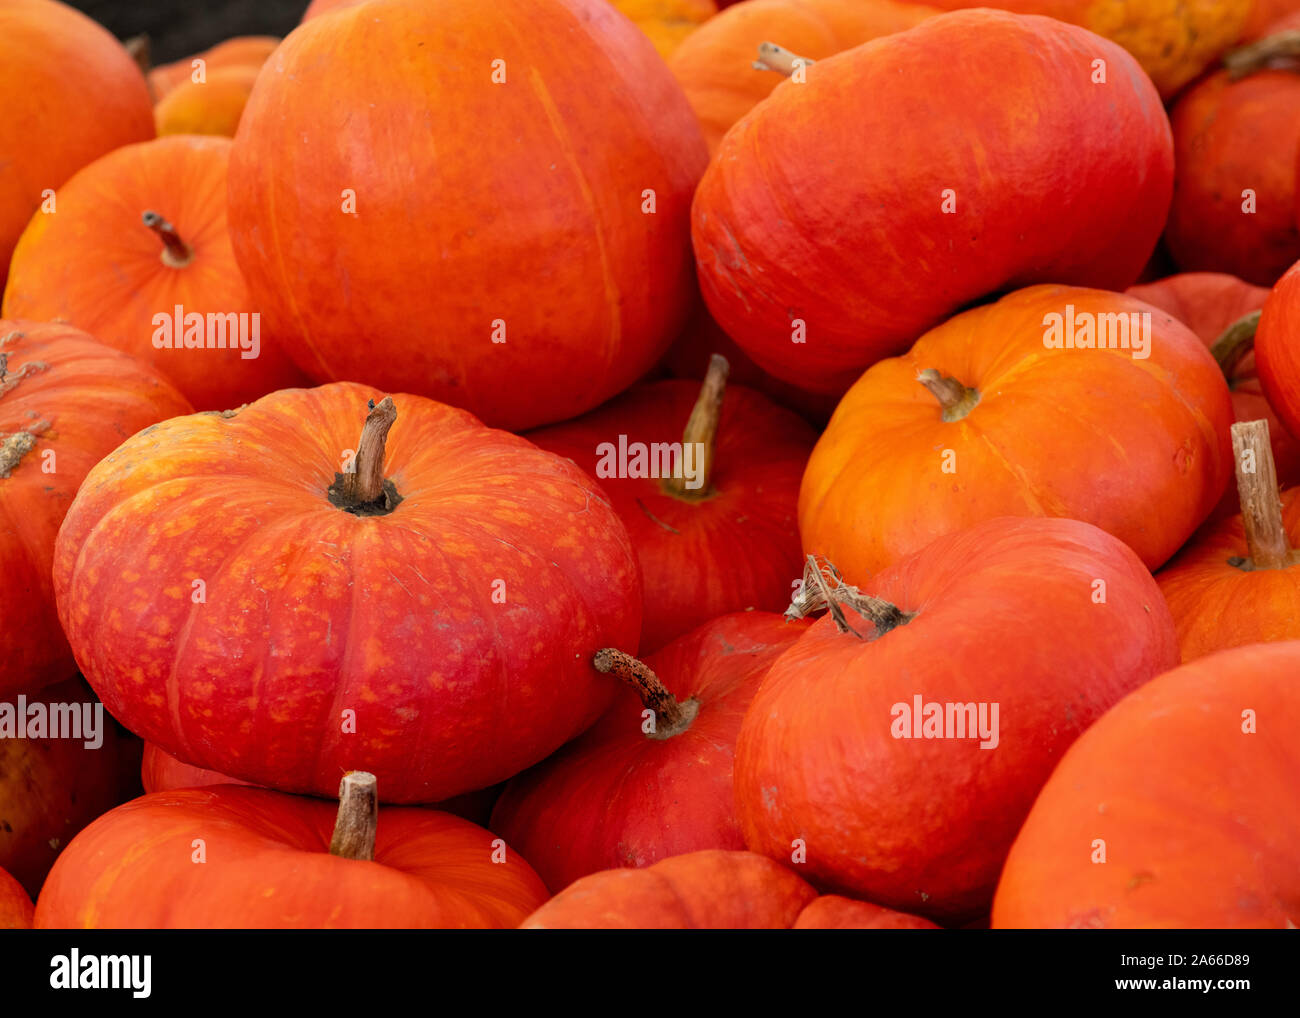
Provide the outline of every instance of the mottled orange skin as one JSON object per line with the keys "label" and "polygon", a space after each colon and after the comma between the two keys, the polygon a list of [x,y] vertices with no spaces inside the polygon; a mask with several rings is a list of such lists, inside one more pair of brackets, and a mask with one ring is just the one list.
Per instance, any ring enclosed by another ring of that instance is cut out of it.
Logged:
{"label": "mottled orange skin", "polygon": [[667,59],[702,25],[719,12],[714,0],[607,0],[635,24],[650,40],[661,57]]}
{"label": "mottled orange skin", "polygon": [[[495,835],[458,817],[432,810],[396,807],[380,808],[373,861],[342,859],[328,853],[338,805],[257,788],[225,785],[150,794],[119,807],[96,821],[74,840],[51,873],[36,903],[35,926],[42,929],[221,929],[512,928],[547,898],[545,887],[521,856],[506,847],[504,863],[493,861]],[[202,840],[207,861],[196,865],[194,840]]]}
{"label": "mottled orange skin", "polygon": [[[626,532],[594,481],[568,462],[507,433],[487,429],[467,413],[417,396],[394,395],[398,416],[388,438],[384,472],[403,499],[389,515],[360,517],[331,505],[326,492],[357,440],[373,388],[341,383],[275,393],[230,416],[200,414],[165,422],[126,444],[89,474],[60,532],[53,568],[60,616],[82,671],[123,724],[184,762],[285,791],[334,795],[343,772],[358,769],[375,773],[385,802],[434,802],[501,781],[541,759],[588,726],[612,701],[614,689],[589,663],[597,648],[633,645],[640,628],[639,578]],[[206,582],[206,603],[194,603],[196,578]],[[355,711],[355,733],[344,732],[344,710]]]}
{"label": "mottled orange skin", "polygon": [[772,613],[754,612],[726,615],[677,640],[644,660],[680,702],[695,699],[700,709],[689,728],[668,738],[652,738],[643,731],[642,700],[626,685],[608,711],[588,732],[542,763],[510,781],[493,811],[491,827],[527,856],[549,887],[558,891],[586,874],[621,866],[646,867],[668,857],[704,849],[744,849],[744,841],[737,822],[732,788],[734,747],[744,713],[769,666],[807,627]]}
{"label": "mottled orange skin", "polygon": [[788,929],[806,905],[818,896],[816,891],[792,871],[756,854],[741,851],[703,850],[669,858],[643,869],[612,869],[586,876],[566,888],[525,920],[521,929]]}
{"label": "mottled orange skin", "polygon": [[154,137],[151,99],[142,75],[129,54],[104,28],[69,6],[50,0],[0,0],[0,141],[0,287],[4,281],[15,242],[43,200],[43,191],[60,187],[76,170],[116,147]]}
{"label": "mottled orange skin", "polygon": [[212,72],[232,67],[260,68],[279,44],[279,38],[267,36],[243,36],[229,39],[193,57],[152,68],[148,74],[148,82],[157,103],[182,84],[193,82],[195,69],[192,60],[201,58],[204,62],[204,74],[210,78]]}
{"label": "mottled orange skin", "polygon": [[1280,27],[1296,27],[1293,19],[1300,18],[1300,0],[1254,0],[1242,36],[1243,40],[1254,41],[1265,37]]}
{"label": "mottled orange skin", "polygon": [[[762,368],[783,379],[818,392],[844,391],[871,363],[907,349],[918,335],[984,295],[1041,281],[1121,289],[1135,282],[1163,229],[1172,184],[1173,154],[1168,120],[1154,87],[1123,49],[1084,30],[1048,19],[981,10],[942,14],[807,67],[805,83],[785,82],[729,131],[700,183],[693,205],[693,238],[702,292],[715,319]],[[1107,84],[1092,83],[1091,61],[1108,60]]]}
{"label": "mottled orange skin", "polygon": [[[1002,515],[1069,517],[1092,523],[1126,541],[1152,569],[1164,563],[1187,539],[1220,499],[1231,473],[1231,403],[1224,377],[1205,346],[1181,322],[1121,293],[1043,285],[1016,292],[996,302],[959,315],[921,337],[906,355],[875,364],[845,396],[809,460],[800,494],[800,526],[805,552],[827,555],[851,582],[858,582],[939,536]],[[1045,349],[1044,315],[1063,314],[1068,303],[1080,314],[1151,313],[1150,357],[1136,360],[1127,349]],[[924,369],[934,369],[980,392],[980,401],[962,420],[944,421],[939,401],[916,380]]]}
{"label": "mottled orange skin", "polygon": [[529,433],[528,438],[546,450],[571,459],[599,481],[628,530],[639,564],[644,604],[640,650],[649,653],[721,614],[753,608],[779,612],[789,605],[792,582],[801,575],[803,558],[798,541],[796,507],[800,480],[816,434],[799,416],[740,386],[727,386],[717,432],[711,481],[716,493],[703,499],[683,499],[664,491],[660,478],[598,476],[599,445],[609,442],[617,449],[620,434],[630,443],[680,442],[700,389],[698,383],[685,380],[665,380],[639,385],[602,408],[576,420]]}
{"label": "mottled orange skin", "polygon": [[[1294,736],[1300,717],[1295,684],[1300,668],[1300,641],[1235,648],[1185,665],[1158,677],[1128,696],[1088,730],[1070,749],[1042,791],[1010,852],[993,907],[993,928],[1214,929],[1265,928],[1294,930],[1300,923],[1300,746]],[[1094,862],[1097,838],[1105,842],[1106,864]],[[1244,733],[1246,710],[1253,712],[1256,732]]]}
{"label": "mottled orange skin", "polygon": [[811,60],[820,60],[883,35],[906,30],[937,11],[934,7],[886,0],[749,0],[716,16],[681,42],[669,59],[669,65],[695,111],[712,154],[729,128],[774,90],[783,79],[779,73],[754,69],[759,44],[773,41],[793,53]]}
{"label": "mottled orange skin", "polygon": [[[171,314],[178,303],[186,313],[241,314],[258,312],[233,256],[226,220],[226,173],[232,142],[219,137],[173,136],[121,148],[81,170],[57,192],[58,214],[34,217],[15,250],[3,306],[5,316],[67,321],[94,334],[100,341],[135,356],[164,372],[199,410],[228,410],[278,389],[306,382],[284,353],[264,317],[261,322],[259,357],[245,359],[239,349],[156,349],[154,315]],[[193,253],[192,261],[180,268],[163,262],[164,243],[140,220],[145,211],[154,211],[170,222]]]}
{"label": "mottled orange skin", "polygon": [[[140,792],[141,742],[119,727],[105,713],[102,746],[88,749],[81,740],[54,738],[0,738],[0,867],[7,871],[35,897],[54,861],[76,833],[99,816]],[[29,700],[49,704],[81,704],[95,699],[81,679],[72,679],[29,695]]]}
{"label": "mottled orange skin", "polygon": [[[1179,661],[1173,622],[1153,579],[1130,549],[1095,527],[1072,520],[1000,518],[946,537],[872,577],[861,589],[916,617],[872,640],[841,632],[826,615],[774,663],[746,714],[736,746],[735,786],[738,815],[750,850],[788,860],[794,839],[804,839],[807,863],[799,868],[816,886],[941,921],[966,921],[987,911],[1004,857],[1036,795],[1067,746],[1124,694]],[[999,744],[985,750],[972,738],[894,738],[893,704],[911,704],[917,694],[927,703],[999,703]],[[872,623],[845,604],[848,625],[872,635]],[[1093,602],[1098,578],[1106,583],[1104,604]]]}
{"label": "mottled orange skin", "polygon": [[1269,295],[1262,312],[1255,339],[1255,351],[1257,370],[1268,400],[1293,437],[1300,437],[1300,262],[1283,275]]}
{"label": "mottled orange skin", "polygon": [[258,66],[237,65],[212,71],[202,83],[187,80],[179,85],[155,105],[155,120],[159,136],[174,134],[195,134],[234,137],[244,108],[260,70]]}
{"label": "mottled orange skin", "polygon": [[32,900],[12,876],[0,868],[0,930],[31,929],[34,911]]}
{"label": "mottled orange skin", "polygon": [[[241,120],[230,165],[230,219],[235,251],[252,293],[300,366],[317,382],[345,379],[423,394],[468,409],[489,424],[519,430],[573,417],[616,395],[650,370],[683,325],[695,295],[687,210],[708,154],[693,113],[664,63],[644,35],[603,0],[379,0],[312,19],[293,32],[266,65]],[[344,212],[344,189],[355,191],[356,215]],[[493,83],[493,61],[504,61],[505,82]],[[655,212],[646,214],[647,192],[653,190]]]}
{"label": "mottled orange skin", "polygon": [[0,354],[7,355],[6,376],[11,384],[21,372],[28,371],[14,386],[0,384],[0,442],[22,431],[35,436],[35,443],[7,473],[0,466],[0,614],[5,628],[3,662],[0,666],[0,699],[72,676],[76,668],[55,611],[51,572],[56,534],[82,480],[93,465],[130,435],[160,420],[192,411],[187,401],[161,374],[139,361],[95,341],[90,335],[66,325],[0,319]]}
{"label": "mottled orange skin", "polygon": [[856,929],[923,930],[940,929],[937,925],[921,917],[891,910],[866,902],[854,900],[837,895],[823,895],[812,902],[800,913],[792,928],[797,929]]}

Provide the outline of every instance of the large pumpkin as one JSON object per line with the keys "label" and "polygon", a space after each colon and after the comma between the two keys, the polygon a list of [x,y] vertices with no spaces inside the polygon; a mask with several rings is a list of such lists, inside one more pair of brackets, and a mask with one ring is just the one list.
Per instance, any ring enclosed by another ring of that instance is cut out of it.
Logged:
{"label": "large pumpkin", "polygon": [[1072,520],[1000,518],[938,540],[855,589],[811,567],[798,605],[833,606],[771,667],[744,719],[736,746],[735,787],[738,813],[748,848],[783,861],[802,854],[808,878],[822,888],[936,919],[963,921],[986,913],[1004,857],[1037,793],[1068,745],[1123,695],[1179,660],[1173,622],[1153,579],[1130,549],[1095,527]]}
{"label": "large pumpkin", "polygon": [[[629,532],[641,572],[644,610],[640,649],[649,653],[721,614],[748,609],[783,610],[803,564],[796,524],[799,483],[816,435],[804,421],[755,392],[734,386],[724,391],[727,361],[716,356],[703,387],[685,379],[644,383],[584,418],[530,433],[528,437],[544,449],[569,458],[599,480]],[[659,451],[679,442],[682,454],[669,466]]]}
{"label": "large pumpkin", "polygon": [[[1229,434],[1231,405],[1225,379],[1205,346],[1182,323],[1128,296],[1078,288],[1039,285],[957,316],[920,338],[906,355],[879,363],[867,371],[842,401],[809,461],[800,494],[800,527],[805,551],[827,556],[855,583],[942,535],[998,515],[1071,517],[1093,523],[1127,542],[1151,569],[1161,565],[1178,549],[1217,503],[1231,474]],[[1048,347],[1066,339],[1102,341],[1106,349]]]}
{"label": "large pumpkin", "polygon": [[688,103],[650,42],[603,0],[378,0],[310,20],[292,33],[266,65],[242,118],[230,164],[230,219],[236,255],[256,301],[276,333],[287,333],[293,358],[317,381],[346,379],[422,393],[469,409],[490,424],[519,429],[572,417],[624,390],[654,364],[687,317],[694,289],[686,209],[708,155]]}
{"label": "large pumpkin", "polygon": [[1293,437],[1300,438],[1300,342],[1296,341],[1300,333],[1300,261],[1287,271],[1272,290],[1261,313],[1254,341],[1257,369],[1268,401]]}
{"label": "large pumpkin", "polygon": [[91,336],[68,325],[0,320],[0,577],[0,615],[5,625],[3,666],[0,670],[0,698],[74,675],[75,665],[55,611],[51,571],[56,536],[64,515],[88,470],[125,439],[151,423],[192,410],[182,395],[160,374],[139,361],[95,341]]}
{"label": "large pumpkin", "polygon": [[225,410],[305,380],[288,359],[252,299],[235,262],[226,223],[226,174],[231,144],[227,138],[176,136],[121,148],[81,170],[58,191],[59,214],[35,217],[16,247],[4,299],[5,316],[64,320],[90,331],[103,342],[134,355],[163,371],[199,410]]}
{"label": "large pumpkin", "polygon": [[227,785],[145,795],[103,816],[74,839],[40,891],[35,914],[36,928],[182,929],[267,928],[510,928],[545,901],[546,889],[525,861],[490,832],[448,813],[409,807],[377,808],[373,776],[353,774],[344,777],[338,805],[261,789]]}
{"label": "large pumpkin", "polygon": [[494,811],[491,826],[528,858],[549,886],[557,890],[592,872],[622,866],[644,867],[670,856],[703,849],[744,849],[732,792],[734,746],[744,713],[769,666],[804,630],[804,626],[767,612],[726,615],[677,640],[642,663],[615,650],[604,650],[596,663],[630,685],[589,732],[508,784]]}
{"label": "large pumpkin", "polygon": [[716,16],[688,36],[672,53],[668,63],[698,117],[711,153],[715,151],[727,130],[774,90],[783,78],[779,73],[754,67],[759,45],[770,41],[806,59],[819,60],[886,34],[909,29],[937,11],[933,7],[888,0],[748,0]]}
{"label": "large pumpkin", "polygon": [[59,188],[77,169],[119,146],[152,138],[154,127],[150,94],[139,69],[129,54],[106,30],[73,8],[53,0],[0,0],[0,145],[0,287],[4,280],[14,245],[38,206],[51,215],[59,211],[46,192]]}
{"label": "large pumpkin", "polygon": [[19,929],[31,929],[34,912],[31,898],[18,882],[4,870],[0,868],[0,930]]}
{"label": "large pumpkin", "polygon": [[992,911],[994,928],[1296,928],[1300,911],[1300,748],[1294,736],[1300,717],[1295,683],[1300,670],[1300,641],[1235,648],[1195,661],[1160,676],[1128,696],[1088,730],[1067,753],[1040,794],[1009,855]]}
{"label": "large pumpkin", "polygon": [[902,351],[922,332],[986,293],[1042,281],[1120,289],[1135,282],[1163,227],[1172,181],[1172,147],[1168,122],[1155,89],[1122,49],[1084,30],[1048,19],[981,10],[933,16],[907,32],[880,38],[805,68],[806,82],[785,82],[728,133],[699,186],[693,206],[693,236],[703,293],[716,320],[766,371],[817,391],[842,391],[873,361]]}
{"label": "large pumpkin", "polygon": [[343,383],[274,393],[238,412],[178,417],[135,436],[88,475],[58,537],[54,575],[61,620],[83,672],[122,723],[185,762],[280,790],[330,795],[346,769],[376,772],[387,802],[434,802],[505,779],[541,759],[587,727],[613,701],[613,685],[589,664],[601,647],[634,644],[641,624],[636,566],[626,532],[594,481],[572,464],[515,436],[487,429],[465,412],[414,395],[386,398],[366,416],[370,388]]}

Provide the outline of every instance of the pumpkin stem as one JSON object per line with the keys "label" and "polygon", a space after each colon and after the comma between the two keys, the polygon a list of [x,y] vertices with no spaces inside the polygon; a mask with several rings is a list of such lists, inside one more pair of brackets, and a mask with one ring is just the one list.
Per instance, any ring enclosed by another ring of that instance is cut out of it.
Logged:
{"label": "pumpkin stem", "polygon": [[758,48],[759,59],[752,63],[753,69],[774,71],[790,78],[799,67],[812,65],[816,61],[799,56],[771,42],[762,42]]}
{"label": "pumpkin stem", "polygon": [[967,387],[956,379],[949,376],[941,375],[936,369],[925,369],[918,373],[917,380],[936,397],[942,409],[942,418],[946,423],[963,419],[980,401],[980,395],[977,390]]}
{"label": "pumpkin stem", "polygon": [[[879,638],[893,629],[910,622],[917,614],[905,612],[889,601],[865,594],[856,587],[845,583],[836,567],[830,562],[810,554],[805,565],[802,585],[784,614],[790,620],[803,618],[816,611],[827,609],[841,633],[850,633],[864,640]],[[871,621],[875,628],[875,636],[864,636],[850,625],[842,609],[842,604],[847,604],[859,614]]]}
{"label": "pumpkin stem", "polygon": [[593,659],[593,665],[600,672],[617,676],[637,692],[644,706],[655,713],[654,731],[647,733],[650,738],[665,739],[688,729],[698,712],[699,702],[693,698],[680,703],[664,685],[655,672],[640,660],[614,648],[606,648],[597,652]]}
{"label": "pumpkin stem", "polygon": [[345,775],[340,784],[338,813],[329,848],[330,854],[352,860],[373,860],[378,820],[377,779],[371,772],[353,771]]}
{"label": "pumpkin stem", "polygon": [[1271,66],[1276,62],[1282,62],[1284,69],[1296,69],[1296,61],[1300,56],[1300,29],[1291,29],[1274,34],[1265,38],[1229,51],[1223,61],[1231,80],[1237,80]]}
{"label": "pumpkin stem", "polygon": [[142,215],[143,224],[155,233],[162,241],[164,246],[161,256],[163,263],[173,268],[181,268],[189,264],[193,257],[193,251],[179,236],[172,224],[154,211],[145,211]]}
{"label": "pumpkin stem", "polygon": [[1284,526],[1275,467],[1266,420],[1233,423],[1231,430],[1242,519],[1249,555],[1248,561],[1239,565],[1245,569],[1284,569],[1292,564],[1292,553]]}
{"label": "pumpkin stem", "polygon": [[1240,361],[1253,350],[1253,345],[1258,324],[1262,313],[1256,309],[1229,325],[1212,344],[1211,351],[1223,374],[1230,384],[1235,370]]}
{"label": "pumpkin stem", "polygon": [[368,412],[352,463],[352,472],[337,474],[327,493],[331,503],[337,507],[361,516],[384,515],[392,511],[401,500],[392,481],[384,479],[383,472],[387,435],[398,414],[391,397],[385,397],[378,405],[372,399],[368,403]]}
{"label": "pumpkin stem", "polygon": [[[730,363],[722,355],[713,354],[698,397],[687,423],[683,437],[682,457],[677,474],[663,479],[661,483],[665,493],[684,499],[701,499],[712,495],[711,472],[716,440],[716,436]],[[689,487],[684,468],[687,449],[696,449],[697,476],[693,479],[696,487]]]}
{"label": "pumpkin stem", "polygon": [[147,75],[152,67],[151,50],[151,39],[147,33],[142,33],[124,40],[122,44],[142,72]]}

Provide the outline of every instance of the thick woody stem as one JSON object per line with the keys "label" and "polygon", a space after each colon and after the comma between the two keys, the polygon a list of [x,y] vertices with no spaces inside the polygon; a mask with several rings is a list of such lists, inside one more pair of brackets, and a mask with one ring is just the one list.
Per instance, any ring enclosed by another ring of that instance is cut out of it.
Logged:
{"label": "thick woody stem", "polygon": [[[680,498],[695,499],[706,497],[713,493],[711,478],[717,431],[730,363],[722,355],[714,354],[684,432],[682,450],[682,469],[680,475],[664,478],[662,483],[665,491]],[[684,464],[687,450],[693,448],[698,451],[696,476],[690,479],[685,476]],[[694,483],[696,487],[687,487],[688,481]]]}
{"label": "thick woody stem", "polygon": [[1231,80],[1236,80],[1280,62],[1294,68],[1296,59],[1300,57],[1300,28],[1276,33],[1266,38],[1230,51],[1224,56],[1224,65]]}
{"label": "thick woody stem", "polygon": [[698,702],[692,698],[680,703],[665,686],[653,670],[637,658],[613,648],[606,648],[597,652],[593,659],[593,666],[602,673],[615,675],[633,688],[640,698],[644,707],[655,712],[655,736],[665,738],[686,729],[698,712]]}
{"label": "thick woody stem", "polygon": [[338,813],[329,848],[330,854],[351,860],[374,860],[378,808],[376,776],[368,772],[353,771],[345,775],[340,784]]}
{"label": "thick woody stem", "polygon": [[164,247],[161,257],[164,263],[173,268],[180,268],[189,264],[193,257],[192,249],[181,239],[172,224],[154,211],[145,211],[142,215],[143,224],[151,230],[162,240]]}
{"label": "thick woody stem", "polygon": [[941,375],[936,369],[925,369],[918,373],[917,379],[938,401],[942,410],[942,418],[946,423],[963,419],[980,402],[980,395],[977,390],[970,388],[951,376]]}
{"label": "thick woody stem", "polygon": [[[845,583],[834,565],[810,554],[807,558],[800,590],[785,613],[787,619],[803,618],[814,612],[824,609],[829,612],[841,633],[850,633],[864,640],[875,639],[908,622],[915,617],[915,613],[905,612],[889,601],[866,594],[854,586]],[[848,605],[874,625],[875,633],[868,636],[860,633],[850,625],[842,605]]]}
{"label": "thick woody stem", "polygon": [[1233,423],[1231,430],[1240,503],[1250,562],[1253,569],[1284,569],[1292,563],[1291,550],[1284,527],[1275,467],[1266,420]]}
{"label": "thick woody stem", "polygon": [[758,59],[752,63],[753,69],[774,71],[790,78],[798,68],[812,65],[816,61],[796,55],[771,42],[762,42],[758,48]]}
{"label": "thick woody stem", "polygon": [[344,496],[359,505],[377,502],[383,495],[384,478],[383,471],[387,435],[397,416],[396,409],[391,397],[385,397],[378,405],[370,401],[369,410],[358,445],[354,461],[355,471],[345,477]]}

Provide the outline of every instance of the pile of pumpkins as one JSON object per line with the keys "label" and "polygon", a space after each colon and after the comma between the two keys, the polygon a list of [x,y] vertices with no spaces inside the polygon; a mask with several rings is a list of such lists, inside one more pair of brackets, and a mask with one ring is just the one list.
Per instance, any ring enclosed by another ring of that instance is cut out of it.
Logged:
{"label": "pile of pumpkins", "polygon": [[[96,23],[55,0],[0,0],[0,619],[0,927],[644,928],[1295,927],[1300,919],[1300,355],[1300,1],[1096,4],[1079,0],[909,4],[887,0],[315,0],[286,39],[237,38],[174,65],[145,68]],[[14,726],[29,704],[104,705],[99,745]]]}

